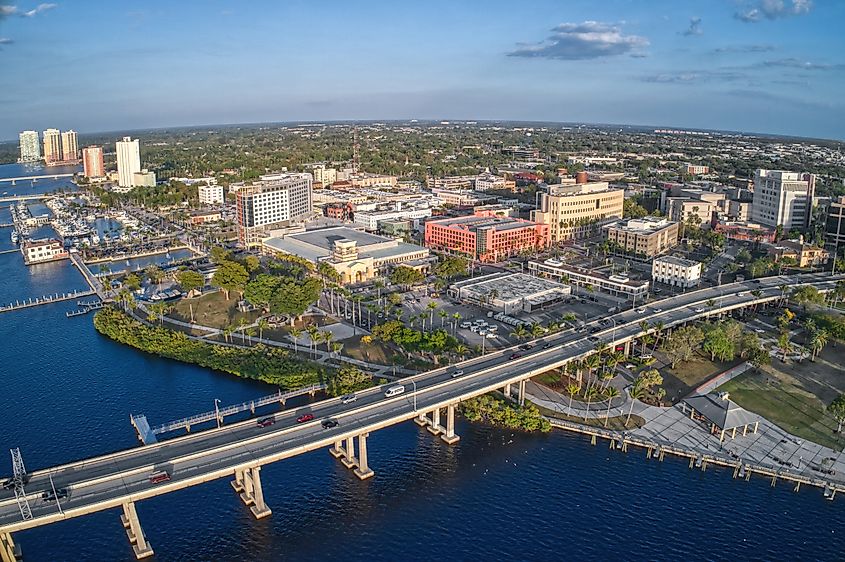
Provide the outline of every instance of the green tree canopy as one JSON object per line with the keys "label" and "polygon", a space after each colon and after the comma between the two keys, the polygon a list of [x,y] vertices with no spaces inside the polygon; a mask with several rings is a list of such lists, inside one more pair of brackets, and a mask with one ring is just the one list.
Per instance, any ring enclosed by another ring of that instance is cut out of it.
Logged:
{"label": "green tree canopy", "polygon": [[249,276],[244,266],[236,262],[228,260],[224,260],[218,264],[218,268],[212,278],[212,285],[221,288],[224,292],[227,300],[229,300],[229,295],[230,291],[243,291],[249,278]]}
{"label": "green tree canopy", "polygon": [[392,283],[408,287],[423,280],[424,276],[421,272],[413,268],[406,266],[398,266],[390,273],[390,279]]}
{"label": "green tree canopy", "polygon": [[189,292],[193,290],[202,288],[205,283],[205,279],[203,275],[193,270],[184,270],[178,272],[176,275],[177,282],[184,291]]}

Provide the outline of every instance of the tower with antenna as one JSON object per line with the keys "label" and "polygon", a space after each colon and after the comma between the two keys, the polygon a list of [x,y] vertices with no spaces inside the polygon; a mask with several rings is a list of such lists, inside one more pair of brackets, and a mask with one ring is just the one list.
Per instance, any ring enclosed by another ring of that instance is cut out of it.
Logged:
{"label": "tower with antenna", "polygon": [[358,128],[356,124],[353,128],[353,161],[352,163],[353,173],[356,174],[359,172],[360,160],[360,146],[359,141]]}

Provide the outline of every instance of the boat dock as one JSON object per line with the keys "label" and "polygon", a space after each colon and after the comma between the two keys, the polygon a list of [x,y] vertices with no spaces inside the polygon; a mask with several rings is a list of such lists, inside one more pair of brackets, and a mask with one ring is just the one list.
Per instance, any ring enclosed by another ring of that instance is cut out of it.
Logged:
{"label": "boat dock", "polygon": [[103,308],[104,304],[100,301],[77,301],[77,305],[83,307],[73,311],[66,311],[66,318],[74,317],[88,314],[89,312],[99,310]]}
{"label": "boat dock", "polygon": [[280,389],[277,393],[253,400],[203,413],[173,421],[153,427],[150,426],[145,415],[141,414],[130,415],[130,420],[140,440],[146,445],[157,441],[156,436],[182,429],[189,432],[192,426],[206,422],[217,420],[222,424],[224,417],[247,411],[255,414],[256,408],[270,404],[280,403],[283,407],[288,399],[308,394],[312,395],[327,388],[325,384],[315,384],[303,388],[283,393]]}
{"label": "boat dock", "polygon": [[616,449],[626,453],[631,445],[646,450],[646,459],[656,459],[662,462],[666,454],[689,460],[689,468],[698,468],[703,472],[710,465],[733,469],[733,478],[742,478],[749,481],[753,473],[770,480],[772,488],[779,480],[794,484],[794,491],[799,491],[802,484],[821,488],[826,499],[833,500],[838,492],[845,492],[845,486],[839,483],[812,477],[790,470],[746,461],[725,455],[716,454],[712,452],[706,453],[689,449],[673,444],[659,443],[623,432],[614,431],[550,417],[547,418],[553,427],[590,436],[592,445],[596,445],[599,438],[608,440],[610,449]]}
{"label": "boat dock", "polygon": [[0,313],[59,302],[76,299],[95,294],[94,291],[74,291],[70,293],[64,293],[44,296],[35,298],[31,298],[25,301],[16,301],[4,306],[0,306]]}

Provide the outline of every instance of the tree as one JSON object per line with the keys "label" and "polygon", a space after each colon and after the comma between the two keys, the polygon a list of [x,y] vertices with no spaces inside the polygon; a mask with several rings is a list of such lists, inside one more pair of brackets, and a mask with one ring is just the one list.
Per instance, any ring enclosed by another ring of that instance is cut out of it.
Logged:
{"label": "tree", "polygon": [[266,310],[269,309],[270,303],[276,291],[278,291],[282,281],[279,277],[267,274],[260,274],[247,283],[244,290],[244,298],[252,304]]}
{"label": "tree", "polygon": [[710,353],[712,362],[718,357],[721,361],[727,361],[734,358],[735,354],[735,340],[732,340],[725,329],[721,324],[713,324],[706,332],[703,344],[703,349]]}
{"label": "tree", "polygon": [[607,410],[606,411],[605,422],[604,426],[607,427],[609,418],[609,414],[612,402],[613,399],[620,395],[620,393],[618,389],[614,387],[608,386],[604,391],[605,398],[608,400]]}
{"label": "tree", "polygon": [[427,306],[427,308],[429,312],[429,326],[431,330],[433,327],[433,318],[434,312],[438,307],[437,303],[433,302],[429,302]]}
{"label": "tree", "polygon": [[258,319],[257,323],[258,333],[259,339],[262,339],[264,330],[266,330],[270,328],[269,321],[263,317]]}
{"label": "tree", "polygon": [[244,258],[243,263],[247,271],[251,273],[259,269],[261,264],[260,260],[257,256],[249,255]]}
{"label": "tree", "polygon": [[156,265],[149,265],[144,270],[147,277],[151,283],[158,285],[162,281],[164,277],[164,273],[162,272],[161,268]]}
{"label": "tree", "polygon": [[290,322],[293,326],[294,316],[299,317],[319,298],[322,286],[320,280],[314,277],[310,277],[303,282],[292,278],[281,278],[278,288],[273,294],[270,301],[270,311],[277,314],[286,314],[290,316]]}
{"label": "tree", "polygon": [[512,335],[519,340],[523,339],[528,336],[528,332],[523,324],[518,324],[511,332]]}
{"label": "tree", "polygon": [[813,330],[810,336],[809,344],[811,351],[811,361],[814,361],[816,356],[825,346],[829,340],[829,333],[823,328],[818,328]]}
{"label": "tree", "polygon": [[698,326],[688,325],[676,329],[668,339],[664,342],[663,349],[671,363],[673,369],[677,363],[689,361],[695,356],[695,352],[704,340],[705,336],[702,330]]}
{"label": "tree", "polygon": [[128,290],[135,291],[141,288],[141,280],[136,273],[130,273],[126,275],[123,281],[123,284]]}
{"label": "tree", "polygon": [[336,396],[347,394],[369,387],[372,381],[372,376],[356,367],[348,366],[341,367],[331,378],[329,385],[329,393]]}
{"label": "tree", "polygon": [[459,256],[445,256],[434,268],[434,272],[438,277],[449,278],[467,274],[468,263],[466,258]]}
{"label": "tree", "polygon": [[210,254],[210,258],[212,262],[216,264],[220,264],[230,259],[231,252],[219,246],[215,246],[211,248]]}
{"label": "tree", "polygon": [[577,395],[580,390],[580,386],[574,383],[571,383],[566,386],[566,392],[569,396],[570,400],[569,401],[569,415],[572,415],[572,403],[575,395]]}
{"label": "tree", "polygon": [[824,295],[817,290],[814,286],[807,285],[796,288],[792,291],[791,298],[798,304],[802,306],[804,311],[806,312],[808,304],[817,304],[819,305],[824,303]]}
{"label": "tree", "polygon": [[845,394],[840,394],[826,409],[834,418],[838,422],[837,433],[841,433],[843,424],[845,422]]}
{"label": "tree", "polygon": [[303,330],[295,327],[290,327],[289,334],[293,341],[294,347],[294,352],[296,355],[297,351],[298,339],[303,335]]}
{"label": "tree", "polygon": [[230,291],[243,291],[249,278],[247,271],[241,264],[233,261],[224,261],[218,264],[218,268],[212,278],[212,284],[222,289],[228,301]]}
{"label": "tree", "polygon": [[629,393],[631,400],[629,412],[625,424],[626,428],[629,424],[632,414],[633,408],[635,400],[641,399],[645,394],[645,389],[638,386],[635,381],[635,384],[630,388]]}
{"label": "tree", "polygon": [[409,288],[413,284],[418,283],[424,279],[424,275],[419,271],[410,267],[400,265],[393,270],[390,275],[390,279],[392,283]]}
{"label": "tree", "polygon": [[205,279],[203,275],[195,271],[185,269],[187,270],[179,271],[176,275],[177,282],[183,291],[190,293],[191,291],[202,288],[205,283]]}

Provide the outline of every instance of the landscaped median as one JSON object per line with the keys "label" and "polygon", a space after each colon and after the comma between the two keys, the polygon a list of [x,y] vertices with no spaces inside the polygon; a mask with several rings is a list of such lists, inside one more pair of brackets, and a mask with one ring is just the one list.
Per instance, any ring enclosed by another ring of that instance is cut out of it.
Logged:
{"label": "landscaped median", "polygon": [[286,389],[295,389],[322,382],[327,383],[330,394],[341,394],[350,390],[364,388],[373,384],[371,375],[354,368],[330,369],[316,363],[296,358],[288,351],[259,344],[247,347],[209,343],[190,338],[187,334],[166,328],[142,323],[116,307],[110,306],[99,311],[94,318],[94,327],[102,334],[116,341],[159,356],[205,367],[242,377],[261,381]]}

